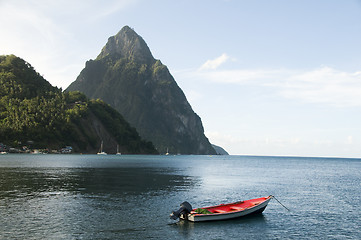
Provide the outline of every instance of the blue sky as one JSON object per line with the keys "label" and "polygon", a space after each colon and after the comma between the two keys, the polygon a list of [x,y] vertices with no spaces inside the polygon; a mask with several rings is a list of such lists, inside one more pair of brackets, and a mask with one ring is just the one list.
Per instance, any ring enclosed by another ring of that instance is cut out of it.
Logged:
{"label": "blue sky", "polygon": [[215,0],[209,1],[113,0],[106,1],[90,0],[69,1],[29,0],[0,0],[0,54],[14,54],[25,59],[52,84],[65,89],[77,76],[83,68],[87,60],[96,58],[109,37],[115,35],[123,26],[128,25],[144,38],[156,59],[160,59],[168,67],[178,84],[182,88],[194,110],[202,119],[206,135],[212,143],[222,146],[231,154],[254,155],[327,156],[346,157],[361,157],[361,0],[304,0],[300,1],[278,0]]}

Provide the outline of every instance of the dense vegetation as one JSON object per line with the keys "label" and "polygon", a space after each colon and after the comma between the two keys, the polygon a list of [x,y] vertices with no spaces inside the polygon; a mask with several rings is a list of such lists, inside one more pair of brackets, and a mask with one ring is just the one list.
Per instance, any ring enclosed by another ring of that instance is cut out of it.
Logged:
{"label": "dense vegetation", "polygon": [[7,56],[0,56],[0,142],[15,147],[21,146],[31,142],[34,148],[45,148],[58,149],[68,145],[74,146],[75,151],[88,152],[92,152],[99,147],[99,129],[94,129],[93,121],[99,121],[115,141],[120,145],[123,152],[128,153],[156,153],[152,143],[141,140],[136,130],[130,127],[120,114],[103,102],[99,100],[95,100],[89,101],[84,95],[79,92],[70,92],[64,93],[59,89],[54,87],[35,71],[31,65],[20,58],[13,55]]}
{"label": "dense vegetation", "polygon": [[112,134],[116,141],[120,146],[127,147],[125,152],[132,153],[146,153],[155,154],[157,153],[152,142],[141,140],[141,139],[136,129],[130,126],[128,122],[126,122],[121,114],[100,99],[95,100],[90,100],[88,106],[91,112],[96,115],[97,118],[101,120],[102,124],[104,125],[108,132],[112,133]]}

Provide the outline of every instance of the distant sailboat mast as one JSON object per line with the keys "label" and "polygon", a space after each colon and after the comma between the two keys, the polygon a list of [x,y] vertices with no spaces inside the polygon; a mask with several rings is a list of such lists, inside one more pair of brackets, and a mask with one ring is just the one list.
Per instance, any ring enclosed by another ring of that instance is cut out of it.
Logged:
{"label": "distant sailboat mast", "polygon": [[96,153],[99,155],[107,155],[107,153],[103,152],[103,139],[101,142],[100,152]]}
{"label": "distant sailboat mast", "polygon": [[121,153],[119,151],[119,145],[117,145],[117,151],[116,155],[121,155]]}

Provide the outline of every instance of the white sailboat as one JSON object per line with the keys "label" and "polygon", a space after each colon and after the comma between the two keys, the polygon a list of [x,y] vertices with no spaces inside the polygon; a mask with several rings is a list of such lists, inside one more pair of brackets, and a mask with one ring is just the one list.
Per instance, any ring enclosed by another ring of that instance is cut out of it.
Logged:
{"label": "white sailboat", "polygon": [[119,145],[117,145],[117,151],[116,155],[121,155],[121,153],[119,151]]}
{"label": "white sailboat", "polygon": [[103,149],[103,141],[101,141],[101,145],[100,152],[96,153],[99,155],[106,155],[108,154],[104,152]]}

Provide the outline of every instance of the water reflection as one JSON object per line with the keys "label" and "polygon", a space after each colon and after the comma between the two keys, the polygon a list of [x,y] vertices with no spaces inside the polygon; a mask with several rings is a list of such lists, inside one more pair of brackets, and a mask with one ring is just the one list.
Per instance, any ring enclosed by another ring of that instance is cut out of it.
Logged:
{"label": "water reflection", "polygon": [[172,198],[172,194],[184,191],[198,184],[198,178],[173,173],[172,169],[121,167],[114,168],[0,168],[0,211],[2,215],[0,222],[0,239],[5,238],[11,239],[22,238],[31,239],[54,238],[83,238],[87,239],[102,238],[118,239],[120,235],[125,237],[144,232],[144,228],[149,232],[155,231],[153,221],[162,217],[166,219],[169,211],[167,201]]}
{"label": "water reflection", "polygon": [[30,168],[1,168],[0,183],[0,198],[33,197],[48,195],[54,195],[66,192],[94,195],[100,195],[104,194],[116,196],[134,194],[136,195],[149,192],[156,194],[164,191],[183,190],[188,188],[197,183],[197,179],[193,177],[172,174],[171,170],[157,170],[150,168],[79,168],[72,169],[70,168],[52,168],[48,169]]}
{"label": "water reflection", "polygon": [[[227,234],[225,232],[237,233],[244,228],[250,227],[258,229],[258,233],[263,232],[266,227],[267,221],[264,215],[262,213],[260,214],[252,215],[234,219],[224,220],[225,221],[195,222],[197,223],[182,220],[170,225],[172,228],[176,229],[179,235],[185,237],[183,238],[188,238],[194,234],[201,235],[204,233],[204,238],[207,239],[210,235],[212,239],[224,239]],[[249,235],[249,239],[253,238]]]}
{"label": "water reflection", "polygon": [[[33,156],[8,154],[0,157],[0,239],[185,239],[317,239],[325,237],[324,232],[331,239],[359,239],[360,166],[360,160],[344,160],[288,159],[231,156],[225,158],[197,156],[126,156],[116,157],[108,156],[101,159],[97,156],[61,156],[55,155]],[[220,222],[198,223],[189,223],[170,225],[169,213],[185,200],[189,201],[194,207],[207,206],[270,195],[274,195],[291,210],[298,209],[290,213],[274,201],[270,203],[263,215]]]}

